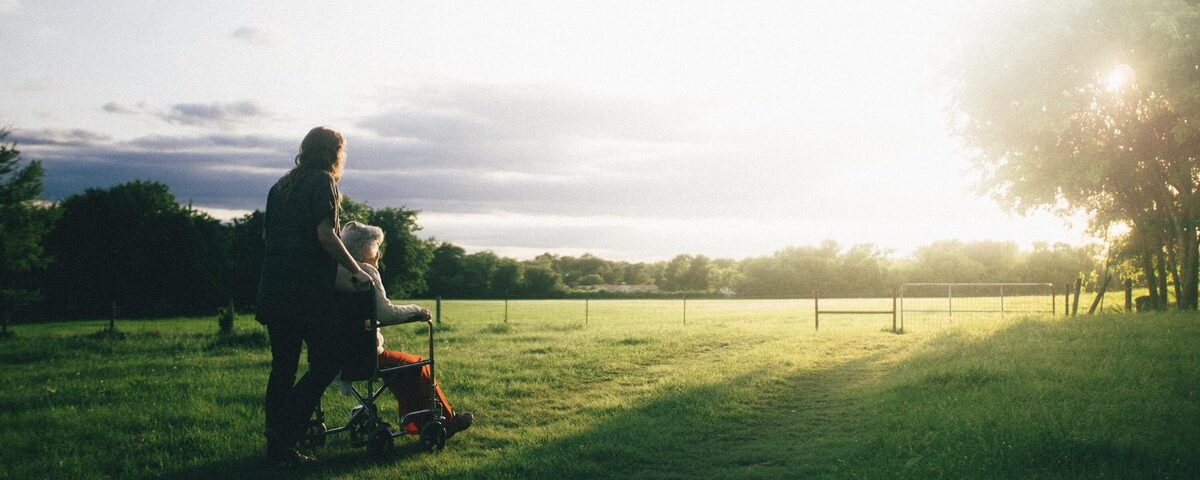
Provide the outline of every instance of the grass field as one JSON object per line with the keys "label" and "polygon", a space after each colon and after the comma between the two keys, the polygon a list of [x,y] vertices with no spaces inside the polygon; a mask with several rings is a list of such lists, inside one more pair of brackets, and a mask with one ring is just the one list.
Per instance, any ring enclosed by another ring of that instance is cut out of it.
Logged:
{"label": "grass field", "polygon": [[[412,439],[398,439],[398,454],[384,462],[373,462],[339,436],[317,452],[319,463],[283,471],[262,467],[261,402],[270,357],[261,327],[243,316],[232,340],[217,340],[213,317],[119,322],[126,340],[91,339],[101,321],[18,326],[16,338],[0,339],[0,478],[810,478],[1141,478],[1197,478],[1200,472],[1200,323],[1194,314],[1115,315],[1061,319],[982,316],[951,321],[910,322],[904,334],[890,333],[890,318],[841,316],[812,329],[812,301],[688,301],[686,326],[680,301],[605,301],[588,302],[574,301],[509,302],[509,324],[503,324],[503,302],[446,301],[438,339],[440,380],[456,408],[475,412],[478,425],[451,440],[444,452],[417,453]],[[421,336],[414,326],[386,329],[389,346],[422,353]],[[323,404],[335,419],[350,404],[330,389]],[[874,301],[855,301],[847,306],[875,309]]]}

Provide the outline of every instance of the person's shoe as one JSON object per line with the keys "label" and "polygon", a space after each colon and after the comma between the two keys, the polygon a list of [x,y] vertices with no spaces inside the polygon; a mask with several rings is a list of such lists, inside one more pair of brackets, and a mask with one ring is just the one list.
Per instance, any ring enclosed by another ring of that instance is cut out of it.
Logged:
{"label": "person's shoe", "polygon": [[301,453],[293,448],[291,448],[277,452],[267,452],[266,459],[268,465],[274,467],[283,467],[313,462],[316,460],[315,457]]}
{"label": "person's shoe", "polygon": [[451,438],[454,434],[467,429],[473,424],[474,418],[472,413],[468,412],[461,412],[454,415],[447,427],[447,438]]}

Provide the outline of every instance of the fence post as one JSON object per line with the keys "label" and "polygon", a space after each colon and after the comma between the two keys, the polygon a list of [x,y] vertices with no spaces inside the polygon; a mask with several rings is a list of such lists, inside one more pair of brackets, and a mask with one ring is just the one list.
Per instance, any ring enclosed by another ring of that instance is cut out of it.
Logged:
{"label": "fence post", "polygon": [[686,321],[687,319],[686,315],[687,311],[687,298],[685,294],[683,297],[683,324],[686,325]]}
{"label": "fence post", "polygon": [[815,330],[819,330],[819,291],[814,290],[813,294],[814,298],[814,318]]}
{"label": "fence post", "polygon": [[1068,282],[1065,282],[1064,289],[1064,315],[1065,317],[1070,315],[1071,307],[1071,291],[1073,282],[1069,279]]}
{"label": "fence post", "polygon": [[1000,300],[1001,318],[1004,319],[1005,317],[1005,302],[1004,289],[1003,285],[1000,285]]}
{"label": "fence post", "polygon": [[111,304],[110,319],[108,329],[109,333],[114,334],[116,333],[115,328],[115,319],[117,315],[118,309],[118,305],[116,300],[114,299]]}
{"label": "fence post", "polygon": [[587,326],[589,322],[590,310],[590,298],[589,296],[585,296],[585,326]]}
{"label": "fence post", "polygon": [[948,285],[948,315],[951,320],[953,316],[953,296],[952,292],[953,288],[953,284]]}
{"label": "fence post", "polygon": [[435,315],[436,323],[440,325],[441,322],[442,302],[441,296],[440,295],[436,297],[435,304]]}
{"label": "fence post", "polygon": [[1056,316],[1056,291],[1054,288],[1053,284],[1049,284],[1050,289],[1051,293],[1051,303],[1052,311],[1051,309],[1052,318]]}
{"label": "fence post", "polygon": [[897,332],[897,290],[893,290],[892,315],[892,332],[895,333]]}
{"label": "fence post", "polygon": [[1125,279],[1125,311],[1128,313],[1132,313],[1134,308],[1133,303],[1132,291],[1133,285],[1133,281],[1130,279]]}
{"label": "fence post", "polygon": [[1082,277],[1077,277],[1075,283],[1073,304],[1072,307],[1071,316],[1077,316],[1082,285]]}

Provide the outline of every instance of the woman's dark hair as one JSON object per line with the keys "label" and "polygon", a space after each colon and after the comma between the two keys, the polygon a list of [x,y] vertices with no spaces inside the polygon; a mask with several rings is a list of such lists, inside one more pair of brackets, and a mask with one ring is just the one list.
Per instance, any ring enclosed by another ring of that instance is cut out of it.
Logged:
{"label": "woman's dark hair", "polygon": [[339,181],[342,173],[345,159],[345,139],[340,133],[334,130],[322,126],[316,127],[309,131],[302,141],[299,152],[294,161],[295,165],[281,180],[280,187],[285,194],[289,193],[295,185],[312,173],[325,172],[332,175],[335,182]]}

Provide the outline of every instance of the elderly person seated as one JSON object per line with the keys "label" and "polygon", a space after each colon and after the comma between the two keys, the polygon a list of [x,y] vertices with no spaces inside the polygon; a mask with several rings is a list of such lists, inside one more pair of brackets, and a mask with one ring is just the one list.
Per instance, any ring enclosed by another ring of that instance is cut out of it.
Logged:
{"label": "elderly person seated", "polygon": [[[373,280],[376,296],[376,317],[381,326],[403,323],[417,317],[428,319],[430,314],[429,310],[415,305],[394,305],[387,297],[378,268],[378,263],[384,235],[381,228],[352,221],[344,226],[340,234],[341,240],[350,254]],[[447,420],[447,437],[472,426],[474,416],[468,412],[455,413],[438,385],[432,382],[429,366],[425,365],[418,371],[411,369],[393,373],[388,379],[388,387],[397,399],[400,419],[408,412],[429,408],[431,398],[430,389],[439,397]],[[379,366],[383,367],[420,362],[423,357],[399,351],[384,349],[384,339],[380,328],[377,332],[376,346]],[[337,289],[343,291],[354,291],[350,272],[343,267],[339,267],[336,284]],[[402,427],[409,433],[417,433],[418,427],[414,422],[410,422]],[[343,381],[343,393],[349,386]]]}

